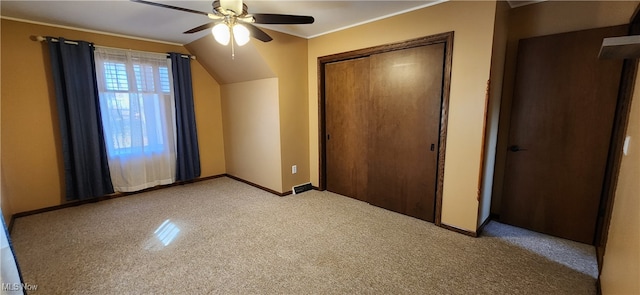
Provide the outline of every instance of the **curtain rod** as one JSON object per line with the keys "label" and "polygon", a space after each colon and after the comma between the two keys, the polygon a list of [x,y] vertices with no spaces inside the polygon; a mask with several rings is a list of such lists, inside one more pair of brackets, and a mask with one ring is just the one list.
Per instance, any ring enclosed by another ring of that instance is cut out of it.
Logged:
{"label": "curtain rod", "polygon": [[[118,49],[122,50],[122,48],[118,48],[112,47],[102,46],[93,44],[94,47],[97,48],[114,49]],[[42,41],[47,41],[46,37],[40,36],[36,36],[34,41],[44,42]],[[66,40],[64,42],[67,44],[78,45],[78,42]],[[194,60],[197,58],[194,56],[182,54],[184,55],[180,55],[185,58],[189,58]],[[123,49],[126,50],[136,52],[140,52],[149,53],[146,51],[135,50],[129,49]],[[56,38],[52,38],[53,43],[54,42],[58,42],[60,41]],[[166,54],[164,53],[158,53],[161,54]]]}

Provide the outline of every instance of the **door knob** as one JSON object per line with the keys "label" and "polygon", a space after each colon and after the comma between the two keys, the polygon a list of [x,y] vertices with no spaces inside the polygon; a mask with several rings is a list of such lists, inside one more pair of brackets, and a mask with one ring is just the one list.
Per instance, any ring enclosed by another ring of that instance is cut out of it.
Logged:
{"label": "door knob", "polygon": [[512,152],[524,151],[527,149],[523,149],[521,148],[517,145],[512,145],[507,149]]}

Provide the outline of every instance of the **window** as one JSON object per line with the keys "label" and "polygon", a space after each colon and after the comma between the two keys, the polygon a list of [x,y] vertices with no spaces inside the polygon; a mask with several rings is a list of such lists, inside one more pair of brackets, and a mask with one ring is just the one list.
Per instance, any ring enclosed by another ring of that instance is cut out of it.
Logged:
{"label": "window", "polygon": [[115,189],[119,191],[133,191],[161,184],[173,183],[175,177],[175,132],[174,99],[170,72],[171,68],[170,61],[166,55],[105,48],[95,48],[96,72],[106,149],[109,157],[109,166]]}
{"label": "window", "polygon": [[[106,60],[97,68],[103,71],[102,76],[104,80],[104,89],[100,87],[100,96],[103,119],[105,123],[105,140],[107,144],[107,149],[110,156],[121,156],[145,153],[162,152],[166,147],[167,142],[164,137],[165,122],[163,122],[162,97],[171,95],[168,65],[162,66],[132,62],[129,72],[126,63]],[[162,62],[167,63],[166,57]]]}

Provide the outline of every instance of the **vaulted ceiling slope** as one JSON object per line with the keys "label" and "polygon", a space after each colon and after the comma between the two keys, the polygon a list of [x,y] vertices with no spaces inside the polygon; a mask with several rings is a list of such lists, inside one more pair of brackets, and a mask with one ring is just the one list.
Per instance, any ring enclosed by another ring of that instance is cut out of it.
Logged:
{"label": "vaulted ceiling slope", "polygon": [[224,46],[217,43],[210,34],[186,45],[185,46],[189,52],[197,57],[198,61],[219,84],[227,84],[271,78],[277,77],[276,75],[259,53],[252,43],[261,41],[252,41],[241,47],[236,46],[234,49],[235,52],[233,56],[231,46]]}

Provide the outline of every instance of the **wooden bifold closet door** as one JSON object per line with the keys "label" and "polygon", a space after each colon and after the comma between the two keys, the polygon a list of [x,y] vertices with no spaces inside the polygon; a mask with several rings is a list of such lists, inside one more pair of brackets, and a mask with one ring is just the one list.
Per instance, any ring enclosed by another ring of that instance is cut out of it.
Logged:
{"label": "wooden bifold closet door", "polygon": [[325,64],[326,152],[326,184],[329,191],[358,199],[380,207],[429,221],[434,221],[438,150],[445,52],[445,45],[441,43],[375,54],[361,58]]}

